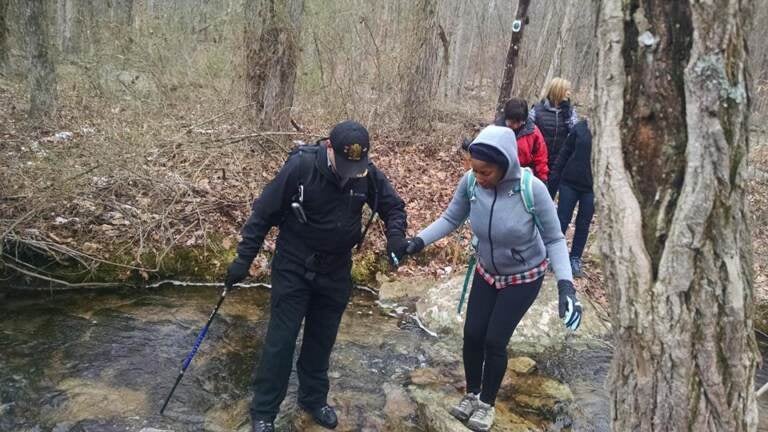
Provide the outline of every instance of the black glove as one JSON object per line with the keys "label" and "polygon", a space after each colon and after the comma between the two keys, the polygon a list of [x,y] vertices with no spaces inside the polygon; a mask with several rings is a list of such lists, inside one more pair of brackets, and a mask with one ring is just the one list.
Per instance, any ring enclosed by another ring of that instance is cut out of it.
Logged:
{"label": "black glove", "polygon": [[250,259],[239,256],[229,265],[225,280],[225,286],[229,289],[233,289],[234,285],[240,282],[249,276],[249,271],[253,258]]}
{"label": "black glove", "polygon": [[408,245],[406,250],[406,254],[410,255],[419,253],[424,249],[425,245],[423,240],[419,237],[415,237],[408,240]]}
{"label": "black glove", "polygon": [[576,291],[572,282],[568,280],[558,280],[559,304],[559,315],[563,320],[566,327],[571,330],[576,330],[580,325],[582,317],[582,308],[581,304],[576,297]]}
{"label": "black glove", "polygon": [[393,237],[388,239],[387,246],[387,256],[390,262],[393,266],[397,267],[402,259],[406,254],[406,250],[408,246],[408,241],[403,237]]}

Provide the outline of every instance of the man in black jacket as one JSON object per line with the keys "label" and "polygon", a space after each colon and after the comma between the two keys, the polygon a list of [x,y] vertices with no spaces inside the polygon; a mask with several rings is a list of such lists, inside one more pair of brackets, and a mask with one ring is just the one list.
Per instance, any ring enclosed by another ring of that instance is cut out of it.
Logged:
{"label": "man in black jacket", "polygon": [[362,240],[362,208],[365,203],[381,216],[386,225],[387,255],[395,265],[405,254],[407,246],[405,205],[384,174],[367,160],[370,146],[368,131],[356,121],[346,121],[335,125],[328,138],[319,145],[300,146],[293,152],[277,175],[264,189],[260,197],[253,203],[251,215],[242,230],[242,240],[238,246],[238,255],[227,271],[226,284],[230,287],[247,277],[250,266],[271,227],[279,226],[276,251],[271,264],[272,273],[271,316],[254,385],[254,397],[251,408],[253,431],[266,432],[274,430],[273,421],[286,394],[296,342],[302,321],[305,321],[303,341],[297,364],[299,382],[298,403],[322,426],[333,429],[337,423],[336,413],[327,403],[329,359],[341,318],[351,293],[352,248]]}

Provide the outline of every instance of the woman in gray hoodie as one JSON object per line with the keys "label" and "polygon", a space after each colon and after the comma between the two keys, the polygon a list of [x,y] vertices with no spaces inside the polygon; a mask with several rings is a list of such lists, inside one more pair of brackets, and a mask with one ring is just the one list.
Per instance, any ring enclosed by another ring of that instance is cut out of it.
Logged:
{"label": "woman in gray hoodie", "polygon": [[581,306],[575,295],[567,247],[553,203],[544,183],[534,177],[532,185],[536,221],[523,202],[520,189],[522,172],[518,161],[515,134],[510,128],[489,125],[480,132],[469,147],[476,186],[472,186],[469,172],[462,178],[448,207],[440,217],[411,240],[410,253],[416,253],[458,228],[468,218],[477,241],[477,266],[468,303],[464,334],[463,355],[467,393],[451,411],[452,415],[466,422],[470,430],[489,431],[495,415],[494,402],[507,367],[507,345],[516,327],[539,293],[547,267],[551,264],[558,281],[560,315],[568,327],[575,330],[581,322]]}

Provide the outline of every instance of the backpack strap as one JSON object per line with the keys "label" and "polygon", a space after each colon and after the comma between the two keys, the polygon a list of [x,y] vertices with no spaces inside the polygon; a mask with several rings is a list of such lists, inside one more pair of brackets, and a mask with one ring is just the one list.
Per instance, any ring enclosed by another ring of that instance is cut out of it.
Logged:
{"label": "backpack strap", "polygon": [[475,192],[477,181],[474,173],[471,169],[467,171],[467,197],[471,203],[475,198]]}
{"label": "backpack strap", "polygon": [[526,212],[532,215],[535,225],[541,233],[542,227],[539,219],[536,213],[533,190],[533,179],[534,175],[531,169],[527,167],[523,167],[520,182],[520,193]]}
{"label": "backpack strap", "polygon": [[296,188],[296,193],[291,201],[297,202],[301,205],[303,202],[303,187],[306,181],[306,176],[311,173],[317,152],[319,148],[318,143],[311,145],[300,145],[296,147],[292,153],[297,155],[299,159],[299,163]]}

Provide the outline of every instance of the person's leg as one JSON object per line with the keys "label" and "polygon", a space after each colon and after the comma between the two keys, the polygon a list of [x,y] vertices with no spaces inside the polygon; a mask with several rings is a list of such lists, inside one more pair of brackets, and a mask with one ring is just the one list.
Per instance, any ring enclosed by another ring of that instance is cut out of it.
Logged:
{"label": "person's leg", "polygon": [[479,393],[481,388],[484,357],[484,343],[490,317],[496,303],[497,289],[486,282],[479,274],[475,272],[467,307],[466,319],[464,327],[463,357],[467,389],[467,393]]}
{"label": "person's leg", "polygon": [[297,364],[299,383],[298,403],[309,410],[321,407],[327,404],[327,396],[329,389],[328,373],[330,356],[334,345],[342,316],[350,297],[352,286],[350,271],[350,266],[342,266],[339,270],[327,275],[317,275],[313,287],[313,291],[306,318],[301,350]]}
{"label": "person's leg", "polygon": [[485,358],[480,401],[493,406],[507,367],[507,346],[512,335],[519,322],[533,303],[539,293],[544,277],[525,284],[509,286],[500,290],[488,324],[486,336],[484,341],[485,351]]}
{"label": "person's leg", "polygon": [[575,230],[570,255],[572,257],[580,259],[582,255],[588,238],[589,230],[594,213],[594,192],[581,192],[579,195],[579,206],[575,222]]}
{"label": "person's leg", "polygon": [[565,184],[561,183],[559,187],[559,200],[557,208],[557,214],[560,222],[562,234],[565,234],[572,218],[573,212],[576,206],[578,199],[578,192],[572,188]]}
{"label": "person's leg", "polygon": [[310,300],[311,290],[301,271],[288,266],[278,266],[273,260],[271,306],[271,314],[261,356],[254,383],[254,395],[251,406],[251,415],[254,421],[258,420],[273,421],[286,394],[293,361],[296,340]]}

